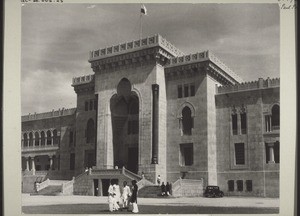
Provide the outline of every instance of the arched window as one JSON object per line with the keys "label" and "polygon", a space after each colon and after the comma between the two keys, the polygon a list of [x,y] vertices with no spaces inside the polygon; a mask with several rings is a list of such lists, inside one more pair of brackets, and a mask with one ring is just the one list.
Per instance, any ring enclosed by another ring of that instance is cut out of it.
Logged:
{"label": "arched window", "polygon": [[47,132],[47,145],[51,145],[51,139],[52,139],[51,135],[51,131],[49,129]]}
{"label": "arched window", "polygon": [[41,145],[44,146],[45,144],[45,133],[43,130],[41,133]]}
{"label": "arched window", "polygon": [[35,146],[39,146],[39,133],[37,132],[35,132]]}
{"label": "arched window", "polygon": [[186,106],[186,107],[183,108],[182,113],[182,131],[184,135],[191,135],[192,133],[193,123],[193,119],[191,115],[192,113],[190,108]]}
{"label": "arched window", "polygon": [[272,127],[273,131],[275,129],[279,129],[280,123],[280,111],[279,104],[278,106],[277,104],[273,106],[272,109]]}
{"label": "arched window", "polygon": [[23,135],[24,141],[24,147],[27,147],[28,145],[28,137],[26,133]]}
{"label": "arched window", "polygon": [[57,131],[56,129],[54,130],[53,131],[53,144],[58,144],[58,140]]}
{"label": "arched window", "polygon": [[95,136],[95,128],[93,119],[89,119],[87,123],[86,134],[86,141],[87,143],[91,143],[94,142]]}
{"label": "arched window", "polygon": [[29,146],[33,146],[33,134],[31,131],[29,134]]}

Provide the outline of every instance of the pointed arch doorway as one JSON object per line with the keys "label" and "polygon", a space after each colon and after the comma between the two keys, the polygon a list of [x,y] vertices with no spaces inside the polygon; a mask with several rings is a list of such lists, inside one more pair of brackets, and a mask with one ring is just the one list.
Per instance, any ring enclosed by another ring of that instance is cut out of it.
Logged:
{"label": "pointed arch doorway", "polygon": [[123,78],[119,83],[117,87],[117,94],[113,95],[110,100],[110,104],[113,136],[113,146],[114,166],[118,166],[120,168],[124,166],[127,169],[135,173],[138,173],[138,162],[139,142],[138,144],[139,136],[139,99],[135,92],[131,91],[132,87],[129,79]]}

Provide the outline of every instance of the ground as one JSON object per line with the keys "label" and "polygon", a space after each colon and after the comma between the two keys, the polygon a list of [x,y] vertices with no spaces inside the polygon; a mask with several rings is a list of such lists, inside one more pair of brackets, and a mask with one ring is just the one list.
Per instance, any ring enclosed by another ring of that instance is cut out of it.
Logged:
{"label": "ground", "polygon": [[[139,212],[141,214],[168,214],[221,214],[250,213],[255,214],[259,213],[272,214],[279,213],[279,199],[261,198],[226,197],[222,198],[208,198],[199,197],[195,198],[138,198]],[[36,213],[53,214],[106,214],[110,213],[108,210],[107,197],[74,196],[36,196],[22,195],[22,209],[23,213],[28,213],[32,214]],[[114,212],[110,214],[133,214],[124,210],[123,211]]]}

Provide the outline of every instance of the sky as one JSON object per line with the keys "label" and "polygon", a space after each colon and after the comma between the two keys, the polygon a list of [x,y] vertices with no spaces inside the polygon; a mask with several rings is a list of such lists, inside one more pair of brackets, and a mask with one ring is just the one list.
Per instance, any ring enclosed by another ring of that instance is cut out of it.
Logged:
{"label": "sky", "polygon": [[[139,38],[140,4],[26,4],[22,7],[21,24],[21,102],[22,115],[37,112],[47,112],[53,109],[76,107],[76,94],[71,86],[72,78],[93,73],[88,61],[89,51],[131,41]],[[252,81],[267,77],[274,78],[279,77],[279,33],[280,29],[279,20],[279,9],[277,4],[145,4],[148,14],[142,17],[143,29],[143,37],[160,34],[186,54],[194,53],[209,50],[213,53],[245,81]]]}

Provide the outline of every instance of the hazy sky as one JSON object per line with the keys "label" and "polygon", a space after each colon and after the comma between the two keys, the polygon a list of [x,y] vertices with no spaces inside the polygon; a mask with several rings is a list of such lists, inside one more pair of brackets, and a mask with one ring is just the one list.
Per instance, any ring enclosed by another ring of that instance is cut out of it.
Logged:
{"label": "hazy sky", "polygon": [[[139,26],[140,4],[59,4],[55,5],[45,4],[26,4],[22,9],[22,43],[21,70],[22,78],[21,83],[22,115],[37,112],[44,112],[63,107],[67,108],[76,107],[76,94],[71,86],[72,78],[93,73],[88,62],[89,51],[133,40],[139,38]],[[279,9],[277,4],[145,4],[149,15],[143,17],[143,36],[149,36],[159,33],[186,54],[198,52],[205,50],[210,50],[229,67],[246,81],[256,80],[260,77],[267,78],[279,77]]]}

